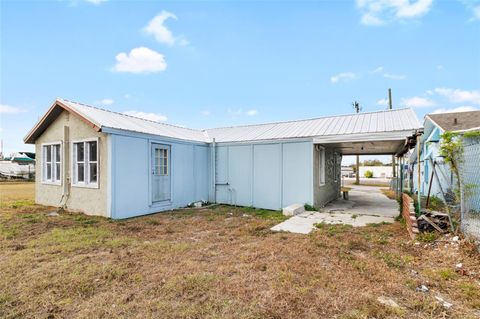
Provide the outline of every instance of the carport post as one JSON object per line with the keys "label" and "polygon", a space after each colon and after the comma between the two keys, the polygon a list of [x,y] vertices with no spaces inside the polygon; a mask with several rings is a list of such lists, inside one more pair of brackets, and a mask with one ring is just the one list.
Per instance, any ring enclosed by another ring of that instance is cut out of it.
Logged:
{"label": "carport post", "polygon": [[420,155],[420,133],[417,133],[417,139],[416,143],[417,151],[417,200],[418,210],[420,213],[421,205],[421,201],[420,186],[421,178],[420,173],[421,175],[421,171],[420,164],[421,166]]}

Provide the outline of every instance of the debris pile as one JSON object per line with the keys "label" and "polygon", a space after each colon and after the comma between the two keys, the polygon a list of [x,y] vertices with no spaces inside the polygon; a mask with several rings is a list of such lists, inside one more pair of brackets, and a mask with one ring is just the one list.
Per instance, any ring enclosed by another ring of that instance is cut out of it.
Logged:
{"label": "debris pile", "polygon": [[418,228],[420,232],[426,232],[437,231],[441,233],[447,232],[451,226],[450,218],[448,214],[436,211],[422,210],[422,215],[417,218]]}

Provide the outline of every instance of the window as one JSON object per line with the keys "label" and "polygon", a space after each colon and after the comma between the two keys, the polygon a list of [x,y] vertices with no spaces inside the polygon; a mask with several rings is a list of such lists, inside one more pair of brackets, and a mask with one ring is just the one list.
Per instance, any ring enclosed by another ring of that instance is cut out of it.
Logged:
{"label": "window", "polygon": [[165,176],[168,175],[168,149],[158,148],[156,148],[155,151],[155,175]]}
{"label": "window", "polygon": [[72,164],[73,180],[72,184],[77,186],[94,187],[98,187],[98,140],[89,140],[85,141],[75,142],[73,144]]}
{"label": "window", "polygon": [[61,184],[61,143],[53,143],[49,144],[42,144],[42,182],[45,183],[57,184]]}
{"label": "window", "polygon": [[318,156],[319,174],[319,185],[321,186],[325,185],[325,150],[323,147],[319,147]]}

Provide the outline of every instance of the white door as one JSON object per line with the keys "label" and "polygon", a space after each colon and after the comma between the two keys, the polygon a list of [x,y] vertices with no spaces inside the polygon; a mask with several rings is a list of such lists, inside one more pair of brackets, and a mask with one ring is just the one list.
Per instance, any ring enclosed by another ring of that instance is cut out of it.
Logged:
{"label": "white door", "polygon": [[170,152],[170,145],[152,144],[151,148],[152,164],[152,202],[166,201],[171,199],[171,187]]}

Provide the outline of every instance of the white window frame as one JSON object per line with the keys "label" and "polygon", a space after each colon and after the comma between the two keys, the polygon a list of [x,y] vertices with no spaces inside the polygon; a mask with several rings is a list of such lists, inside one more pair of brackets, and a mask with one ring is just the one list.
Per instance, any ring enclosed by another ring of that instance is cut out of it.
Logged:
{"label": "white window frame", "polygon": [[[71,141],[71,177],[71,181],[72,187],[95,188],[99,188],[100,170],[100,163],[99,142],[99,138],[98,137],[92,138]],[[97,167],[97,178],[96,182],[90,182],[90,170],[89,163],[90,165],[89,154],[89,149],[87,146],[87,142],[96,142],[96,151],[97,157],[95,162]],[[84,169],[84,182],[77,182],[77,172],[76,168],[77,164],[76,149],[75,144],[82,143],[84,144],[84,155],[83,159]]]}
{"label": "white window frame", "polygon": [[[54,142],[42,143],[41,146],[41,183],[51,185],[62,185],[63,165],[63,146],[61,141],[56,141]],[[48,146],[52,146],[50,151],[51,153],[51,178],[47,180],[47,173],[46,175],[47,165],[47,155],[44,149]],[[56,158],[55,151],[54,153],[55,146],[59,146],[60,149],[59,154],[60,158],[58,161]],[[59,178],[57,180],[56,167],[57,162],[60,166]]]}
{"label": "white window frame", "polygon": [[326,176],[325,157],[325,148],[321,146],[319,146],[318,149],[318,156],[319,180],[319,186],[324,186],[326,183]]}

